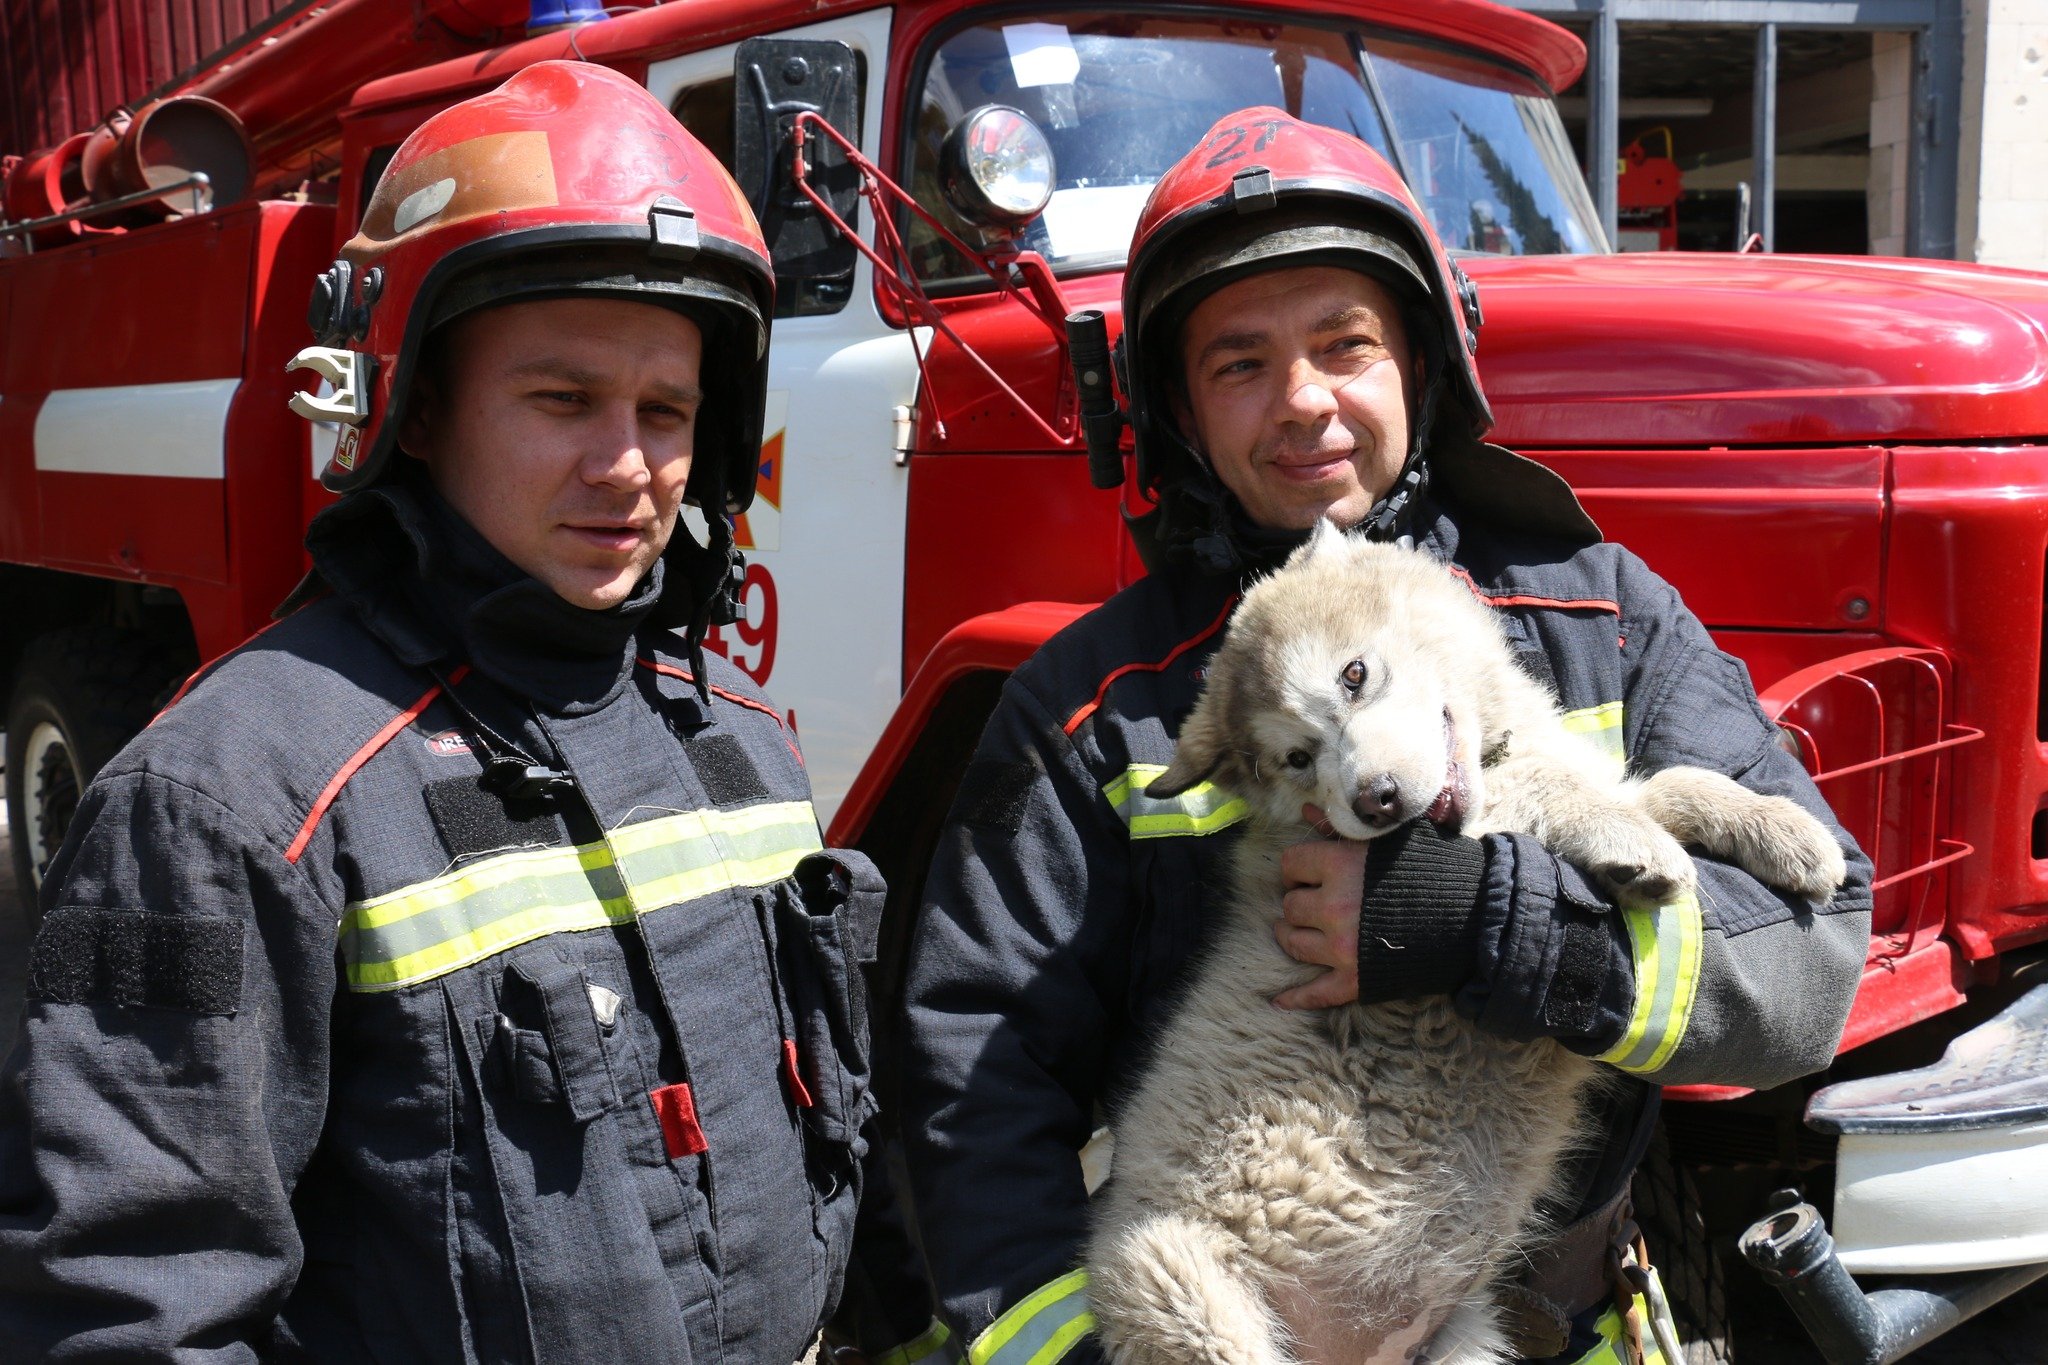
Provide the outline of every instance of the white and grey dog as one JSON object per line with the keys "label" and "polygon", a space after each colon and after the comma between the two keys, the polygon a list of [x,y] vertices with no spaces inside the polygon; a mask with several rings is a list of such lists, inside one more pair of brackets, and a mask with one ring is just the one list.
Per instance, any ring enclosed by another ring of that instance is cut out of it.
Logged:
{"label": "white and grey dog", "polygon": [[1420,553],[1345,537],[1325,522],[1284,568],[1247,591],[1154,795],[1171,796],[1207,778],[1246,798],[1251,816],[1236,859],[1234,901],[1148,1069],[1118,1117],[1114,1177],[1098,1197],[1088,1257],[1091,1302],[1111,1358],[1120,1365],[1396,1365],[1486,1365],[1509,1358],[1491,1288],[1530,1229],[1531,1215],[1573,1137],[1592,1063],[1551,1041],[1515,1042],[1478,1031],[1440,998],[1318,1011],[1280,1011],[1269,1000],[1319,972],[1285,957],[1272,936],[1282,897],[1280,850],[1311,835],[1301,808],[1318,805],[1339,837],[1364,841],[1419,816],[1478,832],[1525,831],[1638,903],[1665,903],[1692,890],[1696,871],[1681,842],[1735,861],[1772,886],[1819,899],[1844,879],[1844,856],[1824,825],[1791,801],[1754,794],[1722,775],[1684,767],[1626,780],[1611,756],[1563,726],[1555,698],[1516,666],[1491,611],[1445,569]]}

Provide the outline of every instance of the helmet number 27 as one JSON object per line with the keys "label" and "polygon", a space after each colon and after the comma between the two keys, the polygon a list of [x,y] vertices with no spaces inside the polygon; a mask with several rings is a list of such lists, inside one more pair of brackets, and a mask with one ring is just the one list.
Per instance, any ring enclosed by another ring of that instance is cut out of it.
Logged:
{"label": "helmet number 27", "polygon": [[1205,167],[1214,169],[1243,158],[1247,154],[1262,151],[1272,143],[1280,131],[1280,124],[1273,120],[1265,120],[1246,125],[1234,126],[1216,133],[1206,146],[1214,150]]}

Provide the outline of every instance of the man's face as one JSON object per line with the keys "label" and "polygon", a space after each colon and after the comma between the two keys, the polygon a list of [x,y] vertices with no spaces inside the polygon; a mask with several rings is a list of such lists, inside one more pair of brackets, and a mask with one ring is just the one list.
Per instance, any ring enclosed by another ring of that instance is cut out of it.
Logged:
{"label": "man's face", "polygon": [[608,299],[565,298],[503,305],[459,318],[437,339],[445,362],[417,382],[400,437],[406,450],[424,460],[441,495],[503,555],[575,606],[604,610],[622,601],[659,558],[673,534],[692,460],[703,344],[697,324],[662,306]]}
{"label": "man's face", "polygon": [[1258,525],[1274,529],[1307,529],[1324,515],[1346,529],[1358,524],[1398,478],[1408,449],[1415,364],[1394,294],[1363,274],[1336,267],[1305,266],[1259,273],[1231,283],[1203,300],[1191,313],[1180,336],[1187,397],[1175,407],[1182,429]]}

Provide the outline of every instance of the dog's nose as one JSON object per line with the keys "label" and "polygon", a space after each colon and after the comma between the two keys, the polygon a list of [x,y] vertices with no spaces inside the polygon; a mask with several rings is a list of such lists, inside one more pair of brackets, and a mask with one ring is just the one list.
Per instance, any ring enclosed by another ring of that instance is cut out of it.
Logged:
{"label": "dog's nose", "polygon": [[1398,783],[1390,774],[1381,774],[1363,784],[1352,804],[1353,812],[1359,820],[1376,829],[1385,828],[1397,822],[1399,816],[1400,794]]}

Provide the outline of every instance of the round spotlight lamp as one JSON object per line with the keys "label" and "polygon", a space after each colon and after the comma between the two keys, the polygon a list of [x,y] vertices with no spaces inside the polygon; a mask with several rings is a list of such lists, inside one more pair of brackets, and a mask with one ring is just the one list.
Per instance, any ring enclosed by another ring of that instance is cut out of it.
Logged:
{"label": "round spotlight lamp", "polygon": [[1043,131],[1021,110],[992,103],[969,112],[950,131],[940,153],[941,188],[951,206],[965,219],[979,226],[1015,231],[1039,215],[1049,202],[1056,179],[1052,149]]}

